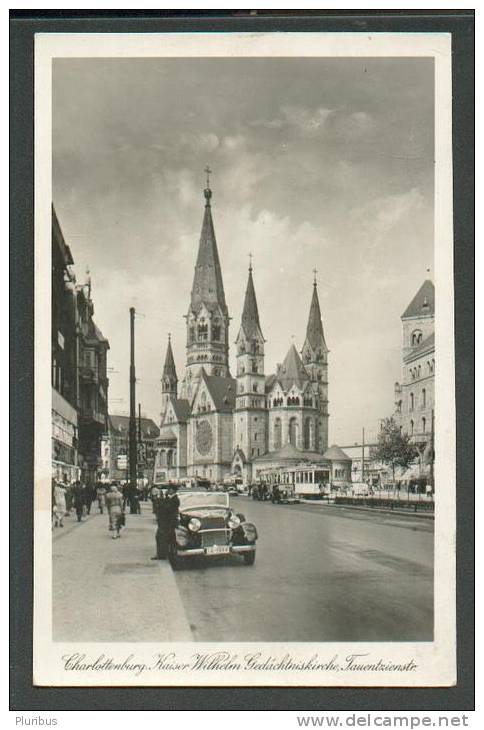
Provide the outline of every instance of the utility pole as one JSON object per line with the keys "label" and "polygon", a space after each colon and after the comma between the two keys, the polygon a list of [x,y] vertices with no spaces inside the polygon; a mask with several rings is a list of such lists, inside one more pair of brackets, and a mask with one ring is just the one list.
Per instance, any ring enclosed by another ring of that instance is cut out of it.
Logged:
{"label": "utility pole", "polygon": [[132,306],[130,309],[130,408],[129,431],[129,482],[130,504],[130,512],[133,512],[133,499],[136,494],[137,486],[137,454],[136,431],[136,409],[135,388],[136,384],[135,367],[135,310]]}
{"label": "utility pole", "polygon": [[364,460],[365,456],[364,450],[365,448],[365,430],[363,426],[362,433],[362,453],[361,460],[362,458],[361,475],[361,481],[364,482],[365,468]]}

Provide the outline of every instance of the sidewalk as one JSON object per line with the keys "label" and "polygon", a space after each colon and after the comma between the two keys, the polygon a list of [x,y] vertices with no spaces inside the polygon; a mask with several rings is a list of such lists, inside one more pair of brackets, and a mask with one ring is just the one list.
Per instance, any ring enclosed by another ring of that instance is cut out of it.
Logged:
{"label": "sidewalk", "polygon": [[364,505],[360,506],[358,505],[330,503],[322,500],[310,500],[300,499],[301,503],[308,504],[315,506],[327,508],[347,509],[360,511],[377,512],[388,514],[403,515],[422,518],[434,519],[434,512],[418,511],[416,512],[408,508],[395,509],[380,507],[371,507]]}
{"label": "sidewalk", "polygon": [[172,570],[168,562],[149,560],[155,551],[155,526],[150,506],[143,505],[142,515],[126,515],[126,525],[119,540],[111,540],[107,515],[94,514],[80,524],[68,518],[63,529],[56,528],[53,532],[53,641],[111,642],[120,641],[152,642],[191,641],[192,636]]}

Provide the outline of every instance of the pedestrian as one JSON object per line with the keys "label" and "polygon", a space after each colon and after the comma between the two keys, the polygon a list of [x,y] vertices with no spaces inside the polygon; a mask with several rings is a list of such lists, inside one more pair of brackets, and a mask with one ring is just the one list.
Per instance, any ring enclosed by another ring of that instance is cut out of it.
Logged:
{"label": "pedestrian", "polygon": [[80,481],[77,481],[74,486],[72,491],[73,493],[73,504],[76,514],[78,522],[81,522],[85,505],[84,487]]}
{"label": "pedestrian", "polygon": [[66,513],[66,492],[65,487],[61,482],[56,482],[54,489],[55,518],[55,527],[64,527],[63,522],[64,517]]}
{"label": "pedestrian", "polygon": [[156,555],[151,558],[153,560],[160,560],[167,559],[175,543],[175,530],[178,523],[178,514],[180,503],[177,494],[177,485],[169,485],[165,496],[161,495],[157,500],[156,505],[157,531],[156,532]]}
{"label": "pedestrian", "polygon": [[161,489],[157,485],[153,485],[150,496],[152,504],[152,511],[155,521],[157,521],[157,505],[160,498],[163,497],[163,493]]}
{"label": "pedestrian", "polygon": [[85,501],[86,513],[88,516],[90,513],[91,507],[95,492],[94,489],[94,485],[88,484],[84,490],[84,497]]}
{"label": "pedestrian", "polygon": [[96,493],[98,504],[99,514],[103,514],[104,509],[105,505],[106,490],[103,484],[104,483],[99,483],[98,487],[97,488]]}
{"label": "pedestrian", "polygon": [[109,530],[115,532],[111,539],[116,539],[120,537],[120,530],[124,523],[123,501],[123,497],[116,484],[112,484],[110,491],[106,495],[106,504],[109,516]]}

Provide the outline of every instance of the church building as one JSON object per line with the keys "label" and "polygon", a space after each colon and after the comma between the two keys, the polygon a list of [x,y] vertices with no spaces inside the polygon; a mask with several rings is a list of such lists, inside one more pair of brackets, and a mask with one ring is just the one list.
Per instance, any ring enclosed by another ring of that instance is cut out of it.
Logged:
{"label": "church building", "polygon": [[276,467],[299,462],[331,464],[328,448],[328,350],[325,339],[316,283],[314,279],[305,338],[301,354],[292,343],[283,362],[277,365],[275,372],[267,374],[264,354],[265,340],[256,297],[252,264],[249,268],[242,316],[236,339],[236,375],[232,378],[229,365],[229,313],[227,307],[211,209],[212,192],[207,178],[204,214],[192,289],[186,319],[186,363],[184,375],[179,384],[169,336],[162,378],[161,427],[155,471],[158,479],[176,479],[199,476],[218,483],[229,474],[241,475],[246,484],[257,478],[258,470],[266,469],[268,463]]}

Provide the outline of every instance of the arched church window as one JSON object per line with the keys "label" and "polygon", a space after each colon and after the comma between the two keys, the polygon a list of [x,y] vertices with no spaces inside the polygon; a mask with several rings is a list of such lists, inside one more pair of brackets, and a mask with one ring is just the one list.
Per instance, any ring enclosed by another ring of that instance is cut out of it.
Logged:
{"label": "arched church window", "polygon": [[426,390],[425,387],[422,391],[421,398],[422,408],[425,408],[426,406]]}
{"label": "arched church window", "polygon": [[304,442],[304,449],[309,449],[310,447],[310,440],[311,424],[311,420],[310,418],[306,418],[304,422],[304,432],[303,436]]}
{"label": "arched church window", "polygon": [[410,393],[409,400],[409,410],[412,411],[414,410],[414,394],[412,393]]}
{"label": "arched church window", "polygon": [[203,318],[198,325],[198,340],[202,341],[206,341],[208,338],[208,325],[204,322]]}
{"label": "arched church window", "polygon": [[220,341],[221,337],[221,326],[219,321],[215,320],[212,326],[212,336],[213,340],[218,341]]}
{"label": "arched church window", "polygon": [[190,326],[189,329],[189,342],[192,343],[195,341],[195,328],[194,326]]}
{"label": "arched church window", "polygon": [[422,424],[422,433],[425,434],[426,430],[426,419],[427,418],[423,417],[421,422]]}
{"label": "arched church window", "polygon": [[423,336],[422,331],[418,330],[416,330],[412,332],[411,339],[411,346],[415,346],[421,343],[422,342],[422,338]]}
{"label": "arched church window", "polygon": [[253,384],[253,390],[254,392],[258,392],[258,384],[259,383],[255,382]]}
{"label": "arched church window", "polygon": [[410,435],[413,435],[414,431],[414,422],[412,419],[410,422]]}
{"label": "arched church window", "polygon": [[282,442],[282,426],[280,418],[276,418],[274,424],[274,449],[276,450],[281,448]]}
{"label": "arched church window", "polygon": [[289,420],[289,441],[292,446],[296,447],[297,445],[298,426],[297,419],[294,417]]}

